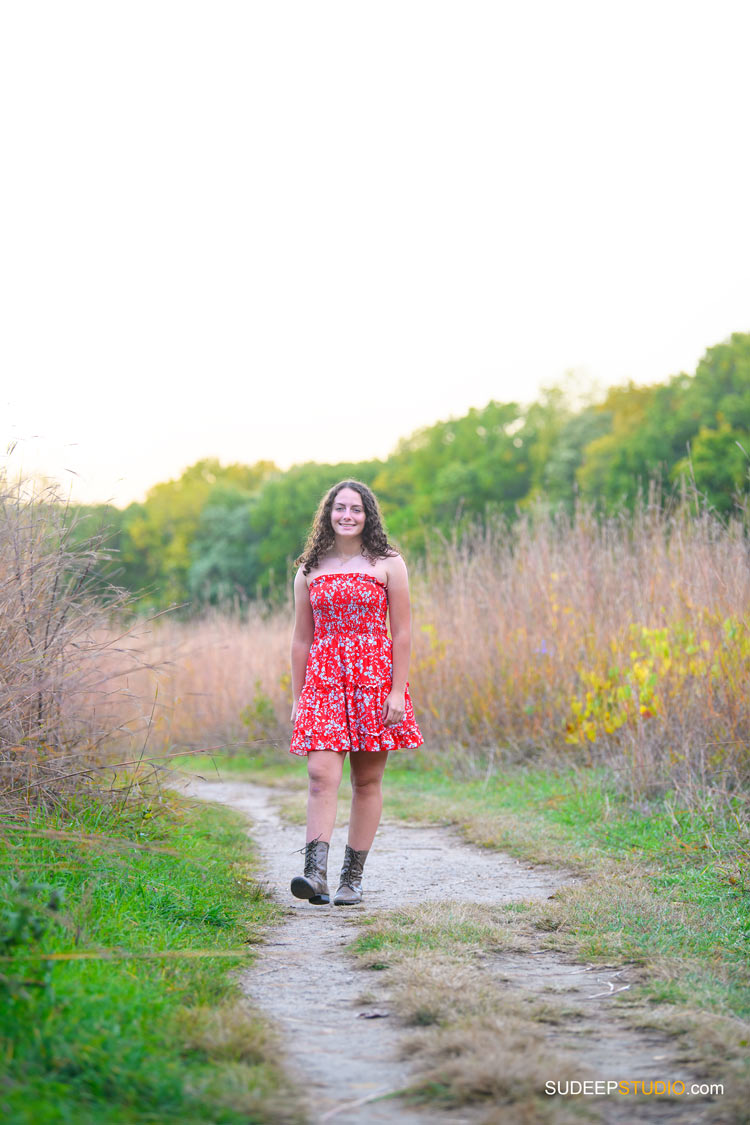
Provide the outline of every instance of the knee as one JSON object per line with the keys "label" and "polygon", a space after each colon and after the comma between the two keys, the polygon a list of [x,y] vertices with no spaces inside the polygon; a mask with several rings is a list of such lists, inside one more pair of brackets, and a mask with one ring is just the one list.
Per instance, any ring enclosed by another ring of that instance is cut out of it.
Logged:
{"label": "knee", "polygon": [[339,779],[328,775],[323,772],[318,773],[313,771],[309,773],[308,784],[308,788],[309,794],[315,796],[336,793],[339,786]]}
{"label": "knee", "polygon": [[367,796],[379,793],[381,786],[381,776],[373,776],[360,778],[352,777],[352,788],[355,794],[362,796]]}

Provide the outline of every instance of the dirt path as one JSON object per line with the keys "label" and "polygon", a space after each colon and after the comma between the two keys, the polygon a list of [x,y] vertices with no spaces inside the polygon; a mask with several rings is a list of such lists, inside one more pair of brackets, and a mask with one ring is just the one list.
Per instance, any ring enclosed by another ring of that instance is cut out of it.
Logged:
{"label": "dirt path", "polygon": [[[411,1077],[409,1064],[399,1058],[399,1044],[408,1033],[394,1018],[365,1018],[374,1011],[388,1012],[387,996],[375,1003],[361,1003],[361,996],[377,987],[379,974],[358,972],[344,948],[356,937],[359,914],[433,900],[490,903],[547,898],[573,877],[546,867],[528,865],[505,855],[468,846],[450,829],[383,822],[365,870],[365,904],[355,907],[314,906],[290,897],[289,879],[301,871],[304,830],[283,823],[273,805],[274,791],[247,782],[193,780],[185,788],[186,795],[227,805],[248,815],[273,896],[288,906],[287,920],[259,950],[259,962],[242,978],[245,992],[282,1032],[294,1081],[304,1091],[311,1124],[371,1125],[451,1121],[452,1125],[479,1122],[487,1111],[412,1110],[399,1099],[375,1100],[406,1087]],[[632,1029],[610,1000],[629,984],[627,967],[594,970],[553,952],[541,951],[530,954],[494,954],[483,961],[486,970],[510,988],[561,1000],[573,1017],[549,1029],[549,1045],[581,1057],[581,1073],[609,1080],[640,1079],[697,1080],[675,1061],[674,1045],[665,1035]],[[596,1101],[598,1113],[606,1123],[665,1122],[712,1120],[709,1105],[614,1098]],[[343,853],[346,830],[335,830],[328,873],[335,880]]]}

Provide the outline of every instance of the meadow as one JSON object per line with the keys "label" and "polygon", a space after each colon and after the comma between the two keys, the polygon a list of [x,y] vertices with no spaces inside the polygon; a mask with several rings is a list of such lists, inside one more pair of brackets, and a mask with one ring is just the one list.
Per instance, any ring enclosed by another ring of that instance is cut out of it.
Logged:
{"label": "meadow", "polygon": [[[501,764],[542,762],[554,768],[603,766],[632,801],[672,793],[684,807],[698,807],[707,799],[744,801],[750,763],[750,629],[750,556],[744,520],[696,510],[684,499],[671,508],[647,504],[620,518],[599,519],[582,507],[574,517],[527,514],[511,528],[504,521],[475,529],[460,540],[435,539],[427,556],[411,566],[413,634],[410,686],[427,748],[445,752],[458,776],[485,775]],[[127,690],[140,701],[140,715],[153,711],[150,751],[209,748],[287,748],[290,731],[289,643],[294,610],[289,600],[273,608],[256,605],[240,616],[212,611],[188,622],[164,618],[141,630],[135,649],[143,667],[127,676]]]}
{"label": "meadow", "polygon": [[[102,599],[91,565],[103,546],[74,544],[63,514],[17,492],[5,498],[0,553],[2,683],[0,687],[0,798],[2,802],[0,935],[4,1092],[0,1105],[7,1120],[96,1121],[299,1120],[294,1091],[280,1070],[273,1030],[240,999],[235,970],[253,963],[253,946],[281,916],[256,877],[254,858],[240,822],[225,810],[194,810],[164,784],[182,770],[222,771],[276,784],[285,816],[298,823],[304,817],[304,762],[288,755],[290,696],[288,658],[293,612],[291,600],[186,618],[137,616],[124,594]],[[398,756],[387,774],[389,815],[457,825],[474,844],[587,873],[585,885],[549,903],[504,912],[520,947],[543,934],[549,947],[596,961],[626,959],[640,968],[639,996],[653,1008],[655,1020],[699,1054],[705,1074],[731,1079],[733,1105],[742,1105],[748,1002],[747,957],[750,845],[747,827],[750,556],[745,518],[720,516],[683,496],[671,505],[644,502],[634,513],[603,519],[581,506],[572,517],[538,511],[476,527],[460,539],[436,536],[424,558],[412,560],[413,645],[410,684],[426,746],[419,754]],[[445,952],[440,922],[420,914],[373,919],[351,954],[385,964],[405,945]],[[438,1099],[487,1096],[464,1091],[465,1074]],[[438,1005],[434,1022],[440,1035],[456,1033]]]}

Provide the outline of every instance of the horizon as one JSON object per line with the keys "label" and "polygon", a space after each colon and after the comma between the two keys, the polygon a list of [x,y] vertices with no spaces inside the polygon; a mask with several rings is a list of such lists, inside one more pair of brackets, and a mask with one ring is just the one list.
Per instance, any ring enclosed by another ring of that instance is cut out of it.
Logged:
{"label": "horizon", "polygon": [[585,0],[512,8],[480,0],[470,7],[421,1],[362,9],[335,0],[321,10],[293,0],[282,9],[233,3],[211,10],[136,0],[123,11],[76,0],[37,13],[21,5],[0,12],[0,90],[16,110],[6,123],[5,225],[0,283],[5,322],[0,344],[2,448],[18,441],[15,462],[60,481],[77,499],[126,504],[197,461],[302,463],[385,459],[404,435],[492,400],[527,402],[574,370],[600,385],[651,384],[694,369],[703,352],[746,323],[750,306],[750,164],[741,143],[750,79],[745,60],[750,10],[738,0],[721,0],[707,11],[635,0],[624,10]]}
{"label": "horizon", "polygon": [[[202,454],[182,465],[169,476],[151,482],[136,496],[118,501],[97,497],[83,498],[72,494],[77,481],[41,472],[17,473],[16,478],[33,480],[41,487],[58,485],[62,491],[67,483],[71,490],[67,499],[72,503],[91,506],[108,505],[122,510],[134,503],[143,503],[151,489],[161,484],[177,480],[192,466],[205,461],[218,461],[223,468],[233,464],[252,465],[260,461],[271,461],[282,475],[297,466],[305,464],[336,464],[378,461],[385,463],[394,453],[399,443],[419,431],[447,421],[464,417],[473,409],[481,410],[492,401],[517,403],[521,417],[536,402],[536,398],[523,401],[516,399],[503,400],[490,398],[480,403],[473,403],[461,413],[453,412],[417,426],[408,433],[399,435],[385,454],[353,458],[325,459],[308,458],[283,464],[272,457],[257,457],[252,460],[230,459],[215,453]],[[630,379],[619,382],[602,383],[589,378],[585,372],[568,371],[558,380],[540,384],[537,390],[538,395],[553,389],[562,390],[571,409],[577,412],[588,404],[601,403],[610,389],[629,386],[642,387],[665,383],[678,374],[693,375],[697,362],[690,371],[675,371],[664,378],[641,382]],[[725,342],[721,340],[707,346],[712,347]],[[76,475],[73,470],[68,470],[69,478]],[[704,348],[699,359],[706,353]]]}

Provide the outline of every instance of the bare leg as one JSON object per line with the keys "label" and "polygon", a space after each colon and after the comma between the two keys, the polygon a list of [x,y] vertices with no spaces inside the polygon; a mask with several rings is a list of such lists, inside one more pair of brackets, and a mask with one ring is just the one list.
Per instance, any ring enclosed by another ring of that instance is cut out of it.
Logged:
{"label": "bare leg", "polygon": [[307,830],[306,841],[318,839],[329,843],[335,824],[338,790],[342,775],[344,754],[328,750],[321,750],[308,752],[308,777]]}
{"label": "bare leg", "polygon": [[370,850],[380,820],[382,809],[382,779],[389,751],[370,752],[360,751],[349,754],[352,789],[353,793],[348,835],[349,846],[356,851]]}

